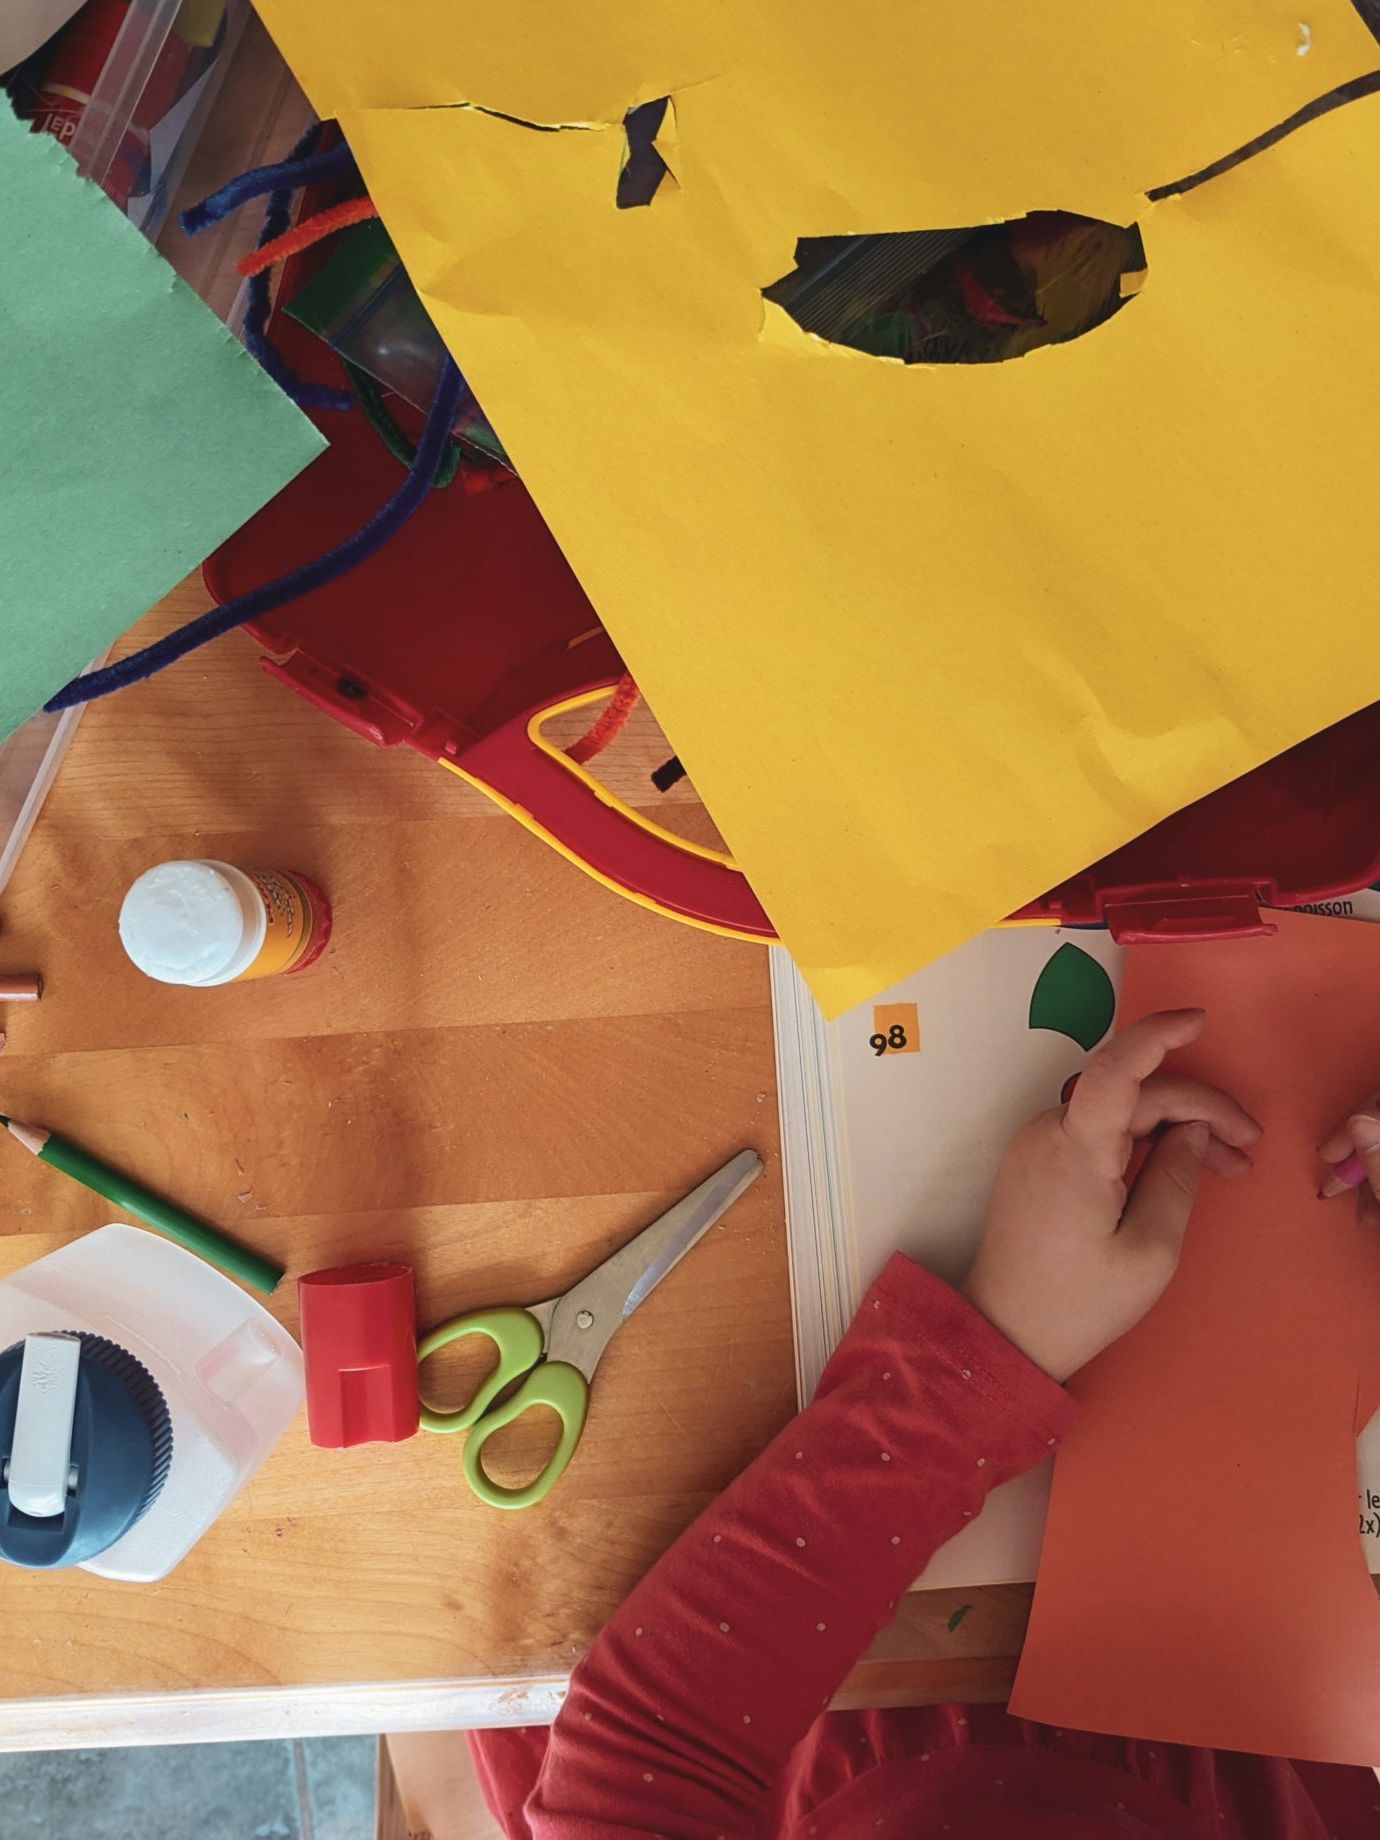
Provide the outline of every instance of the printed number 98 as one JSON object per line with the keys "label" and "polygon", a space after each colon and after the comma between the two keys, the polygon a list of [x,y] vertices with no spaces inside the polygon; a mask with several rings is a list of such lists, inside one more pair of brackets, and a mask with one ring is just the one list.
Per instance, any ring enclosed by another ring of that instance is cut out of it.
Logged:
{"label": "printed number 98", "polygon": [[907,1037],[903,1027],[900,1023],[892,1025],[886,1033],[878,1032],[870,1036],[869,1045],[879,1058],[889,1050],[898,1052],[907,1046]]}

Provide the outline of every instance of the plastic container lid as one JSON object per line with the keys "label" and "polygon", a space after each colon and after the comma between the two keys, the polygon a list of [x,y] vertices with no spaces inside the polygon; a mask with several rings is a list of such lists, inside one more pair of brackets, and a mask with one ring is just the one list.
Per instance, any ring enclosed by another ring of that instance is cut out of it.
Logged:
{"label": "plastic container lid", "polygon": [[305,1275],[298,1282],[310,1438],[319,1447],[342,1448],[373,1441],[402,1441],[418,1431],[420,1409],[413,1273],[402,1263],[375,1262],[325,1269]]}
{"label": "plastic container lid", "polygon": [[114,1544],[145,1514],[164,1486],[172,1455],[171,1424],[166,1402],[152,1375],[129,1351],[103,1337],[75,1332],[33,1333],[0,1356],[0,1557],[28,1569],[61,1568],[88,1560]]}
{"label": "plastic container lid", "polygon": [[130,960],[149,977],[170,984],[204,986],[231,981],[250,966],[262,945],[266,924],[262,901],[249,878],[233,866],[212,861],[184,860],[159,864],[138,878],[126,894],[119,917],[120,938]]}

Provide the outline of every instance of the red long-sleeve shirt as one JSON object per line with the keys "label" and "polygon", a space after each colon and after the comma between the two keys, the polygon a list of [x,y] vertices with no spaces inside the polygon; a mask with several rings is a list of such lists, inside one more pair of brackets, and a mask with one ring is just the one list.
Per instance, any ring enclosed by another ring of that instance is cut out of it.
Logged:
{"label": "red long-sleeve shirt", "polygon": [[471,1744],[492,1810],[511,1840],[914,1840],[1079,1840],[1086,1836],[1341,1840],[1380,1835],[1380,1790],[1373,1773],[1050,1730],[985,1706],[826,1714],[828,1700],[934,1550],[978,1512],[989,1489],[1047,1456],[1077,1414],[1073,1401],[956,1294],[898,1254],[872,1289],[821,1379],[816,1398],[665,1555],[627,1600],[575,1671],[566,1703],[551,1730],[475,1734]]}

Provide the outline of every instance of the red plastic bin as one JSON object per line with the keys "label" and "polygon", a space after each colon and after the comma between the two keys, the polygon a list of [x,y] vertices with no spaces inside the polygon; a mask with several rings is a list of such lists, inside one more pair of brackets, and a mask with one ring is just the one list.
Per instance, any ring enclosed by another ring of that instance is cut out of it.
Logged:
{"label": "red plastic bin", "polygon": [[[601,703],[624,675],[622,661],[530,497],[515,477],[462,470],[460,479],[428,500],[385,550],[336,583],[318,589],[243,629],[270,654],[263,662],[271,674],[367,740],[381,746],[408,745],[469,781],[598,879],[633,899],[694,925],[754,940],[771,940],[774,931],[744,878],[725,853],[691,844],[623,803],[543,736],[543,726],[556,714]],[[331,447],[206,561],[203,579],[220,603],[313,558],[357,530],[400,483],[400,468],[358,410],[314,416]],[[271,333],[289,362],[304,376],[340,384],[334,357],[315,337],[279,313]],[[398,420],[415,434],[420,419],[395,403]]]}

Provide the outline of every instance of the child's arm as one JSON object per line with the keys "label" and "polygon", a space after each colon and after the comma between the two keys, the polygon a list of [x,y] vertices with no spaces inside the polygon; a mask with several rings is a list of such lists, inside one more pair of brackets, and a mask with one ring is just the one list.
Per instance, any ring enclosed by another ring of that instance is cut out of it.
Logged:
{"label": "child's arm", "polygon": [[608,1836],[744,1836],[757,1833],[764,1801],[788,1754],[936,1548],[978,1511],[989,1488],[1046,1456],[1076,1412],[1070,1399],[952,1291],[897,1254],[872,1291],[821,1380],[816,1399],[666,1554],[624,1605],[577,1669],[527,1815],[534,1836],[608,1840]]}
{"label": "child's arm", "polygon": [[[898,1254],[874,1286],[823,1376],[815,1400],[670,1550],[621,1608],[575,1673],[526,1814],[536,1840],[735,1840],[758,1833],[776,1781],[795,1746],[935,1549],[977,1513],[989,1489],[1047,1456],[1076,1413],[1059,1379],[1148,1308],[1173,1268],[1162,1254],[1181,1235],[1204,1156],[1226,1172],[1256,1128],[1223,1094],[1147,1078],[1166,1051],[1202,1027],[1198,1014],[1138,1024],[1096,1059],[1069,1107],[1029,1126],[1003,1168],[972,1288],[1007,1331]],[[1151,1152],[1118,1232],[1127,1193],[1120,1182],[1134,1137],[1181,1116],[1211,1120],[1211,1130],[1170,1129]],[[1048,1373],[1019,1351],[1018,1342],[1036,1351]]]}

